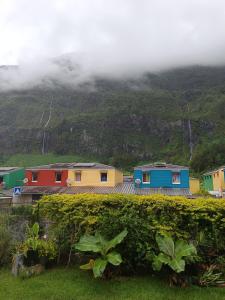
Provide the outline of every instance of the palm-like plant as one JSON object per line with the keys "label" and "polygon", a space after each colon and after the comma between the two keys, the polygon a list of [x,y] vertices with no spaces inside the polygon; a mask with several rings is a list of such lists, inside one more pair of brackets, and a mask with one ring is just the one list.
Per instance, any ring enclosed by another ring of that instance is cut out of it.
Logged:
{"label": "palm-like plant", "polygon": [[161,270],[163,264],[167,265],[173,270],[177,273],[179,273],[185,270],[185,259],[187,259],[187,257],[190,261],[197,252],[195,246],[192,244],[182,240],[178,240],[174,242],[172,238],[169,236],[163,236],[157,235],[156,238],[157,243],[160,251],[161,251],[158,255],[154,257],[153,262],[153,269],[158,271]]}
{"label": "palm-like plant", "polygon": [[120,254],[114,250],[111,250],[121,243],[128,233],[126,229],[125,229],[115,237],[111,240],[108,240],[101,235],[100,233],[96,232],[94,236],[89,235],[87,234],[81,237],[80,241],[75,245],[75,249],[84,252],[90,252],[99,253],[101,256],[96,259],[91,259],[87,264],[80,266],[81,269],[86,270],[92,270],[95,278],[102,277],[106,267],[108,263],[113,264],[111,265],[117,266],[121,264],[122,258]]}

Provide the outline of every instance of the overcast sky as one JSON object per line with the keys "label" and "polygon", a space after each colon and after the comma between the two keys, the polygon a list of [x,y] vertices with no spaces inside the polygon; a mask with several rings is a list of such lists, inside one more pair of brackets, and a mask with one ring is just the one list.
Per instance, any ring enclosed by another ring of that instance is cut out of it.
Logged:
{"label": "overcast sky", "polygon": [[80,64],[84,74],[129,74],[162,69],[179,66],[194,64],[212,65],[225,63],[225,0],[0,0],[0,65],[13,64],[19,64],[23,66],[27,77],[34,73],[38,76],[59,71],[56,67],[48,63],[46,59],[70,53],[74,63]]}

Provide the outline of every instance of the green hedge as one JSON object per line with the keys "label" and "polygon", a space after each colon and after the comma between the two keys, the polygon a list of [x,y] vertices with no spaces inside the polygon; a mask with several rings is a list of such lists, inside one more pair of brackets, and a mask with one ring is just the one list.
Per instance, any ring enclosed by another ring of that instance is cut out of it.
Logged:
{"label": "green hedge", "polygon": [[125,228],[128,230],[128,235],[120,247],[121,253],[130,269],[135,269],[139,266],[147,266],[146,253],[149,257],[158,249],[155,240],[156,233],[163,233],[168,232],[175,238],[183,239],[194,242],[197,247],[200,261],[205,263],[223,259],[225,255],[225,201],[209,198],[187,199],[183,197],[173,197],[161,195],[146,196],[124,195],[104,195],[80,194],[78,195],[58,195],[44,196],[39,202],[37,208],[41,217],[44,217],[53,222],[53,228],[59,235],[59,239],[63,245],[65,251],[69,251],[70,247],[70,243],[76,242],[84,232],[93,233],[96,229],[100,231],[110,239]]}

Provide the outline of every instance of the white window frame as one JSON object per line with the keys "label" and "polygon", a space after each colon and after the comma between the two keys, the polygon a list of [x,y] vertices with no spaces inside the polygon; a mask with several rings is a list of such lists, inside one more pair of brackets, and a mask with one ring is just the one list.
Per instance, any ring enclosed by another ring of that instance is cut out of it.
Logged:
{"label": "white window frame", "polygon": [[33,174],[36,173],[37,175],[37,179],[38,177],[38,172],[36,171],[31,171],[31,177],[32,175],[31,182],[38,182],[38,178],[37,180],[33,180]]}
{"label": "white window frame", "polygon": [[[150,184],[151,180],[150,176],[151,178],[150,172],[142,172],[142,183],[145,184]],[[147,174],[149,178],[149,181],[143,181],[143,175],[146,174]]]}
{"label": "white window frame", "polygon": [[[172,172],[172,184],[179,185],[177,184],[181,184],[181,173],[179,172]],[[179,182],[173,182],[173,177],[175,174],[179,174]]]}
{"label": "white window frame", "polygon": [[[55,174],[55,182],[57,183],[61,183],[62,181],[62,172],[58,171],[56,171]],[[56,180],[56,176],[58,174],[56,173],[61,174],[61,180],[60,181]]]}

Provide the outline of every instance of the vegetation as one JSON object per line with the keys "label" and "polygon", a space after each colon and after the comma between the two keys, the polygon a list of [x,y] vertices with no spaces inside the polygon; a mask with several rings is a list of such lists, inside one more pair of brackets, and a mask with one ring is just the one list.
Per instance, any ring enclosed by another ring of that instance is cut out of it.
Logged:
{"label": "vegetation", "polygon": [[45,155],[37,154],[16,154],[9,157],[5,156],[1,162],[0,161],[0,165],[10,166],[27,167],[47,164],[61,162],[75,162],[79,161],[80,162],[84,162],[90,159],[94,161],[94,158],[86,158],[76,155],[58,155],[50,153]]}
{"label": "vegetation", "polygon": [[96,280],[86,273],[79,270],[76,266],[75,268],[55,268],[44,273],[39,276],[23,280],[13,277],[8,270],[0,270],[0,299],[3,300],[7,299],[12,300],[24,299],[35,300],[50,299],[55,300],[59,299],[68,300],[106,300],[138,300],[136,299],[147,300],[151,299],[158,300],[208,300],[225,300],[224,289],[212,288],[203,289],[199,287],[190,287],[186,289],[175,288],[171,288],[162,280],[157,279],[153,276],[149,276],[118,277],[109,281],[103,280]]}
{"label": "vegetation", "polygon": [[[190,141],[194,145],[194,154],[201,156],[201,161],[205,159],[203,149],[212,143],[219,143],[224,140],[225,112],[225,83],[224,68],[202,67],[183,68],[155,74],[146,74],[141,78],[130,80],[97,79],[95,83],[95,87],[86,85],[75,90],[71,88],[52,84],[53,88],[41,87],[26,90],[5,92],[0,94],[0,106],[1,114],[0,127],[1,157],[12,155],[16,153],[53,153],[61,155],[75,154],[82,157],[91,156],[97,157],[101,162],[115,162],[118,166],[126,168],[132,166],[138,161],[155,161],[160,160],[185,164],[189,163],[190,153]],[[224,150],[218,147],[215,162],[220,165]],[[51,119],[47,128],[44,127],[48,119],[51,100],[52,102],[52,110]],[[192,165],[196,171],[202,171],[209,166],[200,167]],[[189,125],[191,125],[192,141],[190,139]],[[209,162],[215,160],[210,157]]]}
{"label": "vegetation", "polygon": [[158,245],[160,252],[158,255],[154,256],[153,263],[153,269],[157,271],[160,271],[163,265],[163,264],[168,265],[171,269],[177,273],[183,272],[185,270],[185,266],[186,262],[185,259],[189,259],[189,263],[192,260],[193,256],[197,256],[197,251],[194,245],[185,241],[181,240],[177,240],[175,243],[173,240],[170,236],[162,236],[158,235],[156,238],[156,241]]}
{"label": "vegetation", "polygon": [[94,278],[102,277],[105,270],[108,264],[113,264],[111,265],[117,266],[122,263],[122,258],[120,254],[114,250],[115,251],[110,251],[117,245],[121,243],[127,234],[127,230],[124,230],[111,240],[108,240],[102,236],[99,232],[96,232],[94,236],[86,235],[82,236],[79,242],[75,245],[75,249],[85,252],[92,252],[100,254],[100,258],[90,259],[88,263],[79,267],[82,269],[85,270],[93,270]]}
{"label": "vegetation", "polygon": [[17,253],[21,254],[27,257],[30,252],[37,254],[38,258],[45,257],[51,260],[55,258],[56,256],[56,250],[54,242],[51,240],[47,240],[46,237],[41,238],[40,236],[39,229],[39,225],[38,223],[34,223],[32,227],[27,227],[26,239],[20,244],[18,245],[17,249]]}
{"label": "vegetation", "polygon": [[[39,215],[52,221],[52,227],[48,230],[61,235],[55,234],[55,239],[59,249],[64,249],[59,261],[64,261],[66,256],[73,261],[77,254],[70,251],[74,244],[76,249],[90,251],[99,250],[94,247],[102,241],[102,235],[107,240],[112,239],[126,227],[128,232],[126,237],[117,248],[123,259],[119,269],[121,274],[134,274],[138,272],[149,272],[153,263],[154,269],[160,270],[163,264],[170,267],[167,273],[184,273],[191,278],[195,276],[202,276],[207,266],[215,264],[220,265],[220,269],[224,272],[225,262],[224,220],[225,212],[225,203],[216,199],[206,198],[199,198],[194,201],[181,197],[172,197],[160,195],[148,196],[120,195],[76,195],[58,195],[46,196],[38,203]],[[83,268],[94,269],[93,257],[88,256],[90,262]],[[101,276],[103,271],[98,270],[95,276]],[[186,264],[193,267],[185,269]],[[97,230],[101,235],[97,234],[93,237]],[[105,260],[103,266],[107,265]],[[105,257],[107,252],[103,252]]]}
{"label": "vegetation", "polygon": [[10,256],[13,246],[13,242],[12,237],[9,226],[9,218],[8,214],[0,213],[0,266],[8,264],[10,262],[11,254]]}
{"label": "vegetation", "polygon": [[[8,271],[0,270],[0,300],[7,292],[7,299],[21,299],[21,292],[25,298],[34,299],[40,299],[44,297],[52,299],[83,299],[100,299],[138,299],[190,299],[204,299],[208,299],[209,295],[213,289],[206,293],[198,287],[192,288],[192,284],[203,286],[225,286],[225,243],[224,239],[225,219],[225,204],[222,200],[207,198],[199,198],[194,201],[183,197],[172,197],[161,195],[146,196],[128,195],[108,195],[78,194],[76,195],[53,195],[43,197],[36,206],[31,219],[30,210],[22,209],[16,210],[12,209],[7,218],[2,218],[2,226],[8,228],[11,239],[11,222],[19,221],[15,218],[15,213],[28,221],[32,223],[27,229],[24,236],[24,225],[18,231],[19,239],[12,239],[16,245],[12,271],[18,278],[11,278]],[[175,297],[172,289],[168,293],[168,284],[165,279],[172,285],[184,286],[189,285],[188,291],[184,292],[177,288]],[[77,263],[85,270],[92,270],[95,278],[103,278],[95,281],[85,272],[81,273],[78,269]],[[4,246],[8,254],[13,248],[3,241],[0,245],[0,256],[3,252]],[[72,265],[75,267],[64,270],[56,265]],[[213,297],[219,300],[221,295],[218,290]],[[45,288],[31,288],[43,283]],[[40,225],[34,221],[36,216],[41,221]],[[9,282],[14,286],[8,291]],[[106,286],[111,290],[105,293]],[[44,225],[47,218],[48,226]],[[54,270],[47,269],[50,265]],[[110,284],[105,280],[110,278]],[[89,296],[92,289],[96,289]],[[63,287],[58,282],[63,282]]]}
{"label": "vegetation", "polygon": [[207,170],[212,170],[216,168],[225,164],[225,154],[224,156],[225,150],[225,144],[224,137],[223,139],[213,142],[209,144],[200,145],[196,150],[192,160],[191,162],[191,166],[193,170],[194,170],[198,173],[200,173]]}

